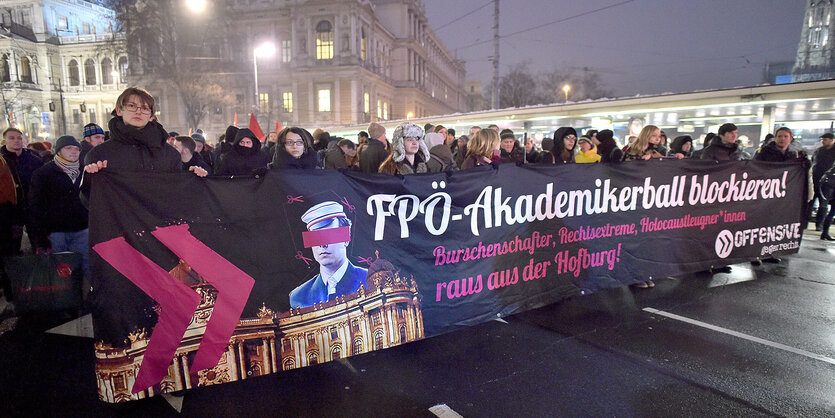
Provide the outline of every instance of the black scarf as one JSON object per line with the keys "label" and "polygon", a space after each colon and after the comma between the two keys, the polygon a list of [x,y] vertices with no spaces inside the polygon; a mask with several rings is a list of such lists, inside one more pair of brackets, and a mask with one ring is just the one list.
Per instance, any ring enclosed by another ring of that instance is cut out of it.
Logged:
{"label": "black scarf", "polygon": [[308,148],[300,158],[296,158],[291,155],[285,150],[284,146],[276,145],[275,150],[275,157],[271,168],[282,169],[288,168],[291,169],[312,169],[316,168],[316,154],[312,149]]}
{"label": "black scarf", "polygon": [[112,140],[129,145],[136,145],[144,147],[148,149],[153,157],[157,157],[162,151],[169,134],[165,130],[162,125],[155,121],[149,121],[147,125],[141,129],[126,125],[121,116],[116,116],[109,120],[108,126]]}

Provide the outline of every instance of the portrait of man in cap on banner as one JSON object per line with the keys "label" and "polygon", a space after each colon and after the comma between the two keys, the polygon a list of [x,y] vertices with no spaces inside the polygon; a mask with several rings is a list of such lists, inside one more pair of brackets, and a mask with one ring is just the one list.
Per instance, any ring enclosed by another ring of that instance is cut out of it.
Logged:
{"label": "portrait of man in cap on banner", "polygon": [[342,205],[333,201],[326,201],[310,208],[300,217],[308,228],[303,233],[304,248],[312,248],[314,259],[320,264],[320,272],[315,276],[290,292],[289,296],[291,308],[300,308],[326,302],[338,296],[355,293],[367,278],[367,270],[353,265],[347,258],[347,248],[351,239],[350,234],[351,222],[344,212]]}

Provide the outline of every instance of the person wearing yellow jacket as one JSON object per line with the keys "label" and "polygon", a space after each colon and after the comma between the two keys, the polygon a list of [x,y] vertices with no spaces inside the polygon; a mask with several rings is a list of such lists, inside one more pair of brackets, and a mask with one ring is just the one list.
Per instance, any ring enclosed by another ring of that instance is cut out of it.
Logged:
{"label": "person wearing yellow jacket", "polygon": [[578,141],[578,151],[575,157],[575,163],[596,163],[601,160],[601,156],[597,154],[597,149],[590,139],[585,137],[581,137]]}

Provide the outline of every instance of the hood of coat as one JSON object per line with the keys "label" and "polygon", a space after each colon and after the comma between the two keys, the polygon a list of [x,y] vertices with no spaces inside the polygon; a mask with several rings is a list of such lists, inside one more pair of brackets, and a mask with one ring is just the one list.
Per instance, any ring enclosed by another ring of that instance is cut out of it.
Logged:
{"label": "hood of coat", "polygon": [[[685,135],[679,136],[674,139],[671,145],[670,150],[671,153],[680,153],[686,155],[693,151],[693,141],[692,137]],[[682,150],[682,149],[687,142],[691,143],[691,150],[686,152]]]}
{"label": "hood of coat", "polygon": [[[238,130],[235,136],[234,141],[234,151],[239,154],[244,155],[250,155],[255,154],[259,152],[261,148],[261,144],[257,137],[251,130],[247,128],[243,128]],[[252,147],[245,147],[240,145],[240,142],[245,138],[249,138],[252,142]]]}
{"label": "hood of coat", "polygon": [[[554,144],[551,150],[555,155],[559,155],[565,148],[563,140],[566,136],[571,135],[577,137],[577,133],[575,129],[571,127],[561,127],[556,130],[553,137]],[[573,151],[573,147],[572,149],[568,151]],[[575,143],[575,149],[576,147],[576,141]]]}

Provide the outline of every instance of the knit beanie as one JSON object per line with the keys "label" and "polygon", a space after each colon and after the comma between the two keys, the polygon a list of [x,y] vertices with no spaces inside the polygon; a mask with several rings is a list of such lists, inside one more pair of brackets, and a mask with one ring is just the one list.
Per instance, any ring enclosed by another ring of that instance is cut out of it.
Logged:
{"label": "knit beanie", "polygon": [[63,147],[68,146],[75,146],[80,149],[81,145],[74,137],[69,135],[59,137],[55,144],[54,151],[57,155]]}

